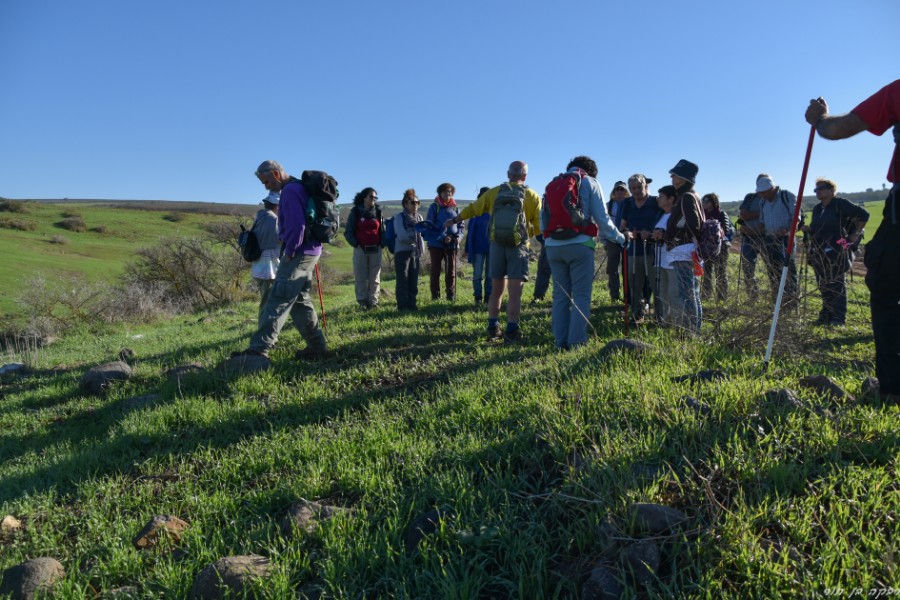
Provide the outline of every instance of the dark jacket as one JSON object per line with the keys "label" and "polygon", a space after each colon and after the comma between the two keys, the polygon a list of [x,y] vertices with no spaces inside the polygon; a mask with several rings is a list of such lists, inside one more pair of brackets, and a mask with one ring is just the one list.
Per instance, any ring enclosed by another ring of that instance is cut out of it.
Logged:
{"label": "dark jacket", "polygon": [[699,198],[692,186],[688,183],[677,189],[679,195],[672,209],[664,236],[667,249],[671,249],[681,245],[694,242],[699,239],[704,220],[704,215]]}

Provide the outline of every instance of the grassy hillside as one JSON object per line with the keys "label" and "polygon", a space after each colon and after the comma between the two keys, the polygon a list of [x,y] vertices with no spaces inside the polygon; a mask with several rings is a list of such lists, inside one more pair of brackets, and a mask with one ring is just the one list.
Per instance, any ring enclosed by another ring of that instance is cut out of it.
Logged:
{"label": "grassy hillside", "polygon": [[[47,276],[62,275],[79,275],[90,281],[116,279],[138,248],[156,244],[161,237],[203,235],[202,225],[213,220],[224,220],[232,217],[164,210],[139,210],[117,207],[106,203],[94,204],[52,204],[28,202],[24,204],[27,212],[0,212],[0,225],[4,220],[20,222],[32,230],[20,230],[6,225],[0,229],[0,253],[4,258],[0,263],[0,311],[7,314],[19,311],[15,302],[21,283],[31,275],[40,272]],[[80,232],[71,231],[59,226],[68,217],[64,215],[79,215],[88,230]]]}
{"label": "grassy hillside", "polygon": [[[749,311],[742,296],[725,307],[706,307],[705,337],[691,340],[650,326],[630,333],[653,346],[643,358],[600,352],[606,342],[623,336],[621,314],[597,285],[590,344],[573,352],[556,352],[549,334],[549,305],[523,307],[524,344],[510,347],[484,341],[485,314],[464,304],[425,303],[417,315],[393,311],[389,296],[376,311],[357,311],[351,286],[328,283],[326,299],[331,358],[319,363],[294,362],[291,355],[303,344],[294,330],[286,331],[273,355],[273,369],[256,375],[202,373],[171,381],[164,371],[191,361],[210,369],[246,342],[254,327],[256,305],[146,325],[111,328],[102,335],[74,335],[43,349],[21,349],[33,370],[27,377],[0,380],[0,512],[20,519],[23,529],[4,538],[0,570],[35,556],[55,556],[67,569],[54,597],[82,598],[130,585],[137,597],[186,597],[199,570],[224,555],[259,554],[272,561],[272,574],[258,585],[261,597],[362,598],[575,598],[593,567],[606,567],[624,582],[626,597],[757,598],[836,595],[836,589],[881,589],[899,582],[900,501],[897,423],[900,409],[864,399],[832,399],[799,387],[800,376],[826,373],[855,395],[862,377],[873,372],[865,293],[857,281],[851,292],[849,326],[834,331],[801,326],[815,317],[816,298],[808,298],[802,315],[787,315],[770,370],[761,371],[768,310]],[[102,397],[85,395],[77,384],[85,368],[113,359],[124,346],[135,353],[135,377]],[[634,531],[628,513],[633,502],[656,503],[682,511],[688,519],[683,529],[648,539]],[[301,498],[352,509],[308,532],[283,533],[281,518]],[[175,514],[190,524],[180,541],[166,538],[153,550],[136,550],[130,541],[154,515]],[[444,515],[435,531],[408,550],[410,523],[436,507]],[[660,555],[655,574],[629,574],[627,556],[652,545]],[[674,380],[704,369],[722,370],[725,378],[704,383]],[[797,400],[766,398],[766,391],[795,389]]]}

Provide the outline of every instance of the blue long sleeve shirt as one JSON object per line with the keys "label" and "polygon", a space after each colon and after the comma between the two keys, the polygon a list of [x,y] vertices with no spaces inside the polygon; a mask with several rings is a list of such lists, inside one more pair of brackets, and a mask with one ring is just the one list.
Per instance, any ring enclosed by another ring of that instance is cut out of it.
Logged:
{"label": "blue long sleeve shirt", "polygon": [[[585,216],[598,225],[600,235],[607,240],[622,245],[625,241],[625,237],[614,225],[607,212],[601,186],[595,178],[584,175],[579,188],[579,195]],[[548,247],[578,244],[595,243],[595,239],[585,234],[579,234],[570,239],[562,240],[546,238],[545,243]],[[546,227],[542,211],[542,230]],[[574,172],[578,170],[574,168],[568,172]]]}

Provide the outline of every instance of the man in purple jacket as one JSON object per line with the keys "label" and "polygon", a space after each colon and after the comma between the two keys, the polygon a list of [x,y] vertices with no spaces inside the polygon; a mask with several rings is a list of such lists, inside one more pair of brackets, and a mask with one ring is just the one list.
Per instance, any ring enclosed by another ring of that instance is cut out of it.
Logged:
{"label": "man in purple jacket", "polygon": [[307,232],[306,209],[310,200],[305,189],[297,179],[287,175],[281,165],[275,161],[267,160],[259,166],[255,174],[268,191],[281,192],[279,208],[278,236],[282,244],[282,257],[270,294],[260,319],[258,331],[252,336],[248,349],[235,355],[256,355],[268,358],[268,352],[276,343],[280,332],[289,315],[308,346],[296,352],[295,359],[317,359],[325,356],[327,348],[324,334],[318,323],[318,319],[310,294],[312,276],[322,251],[321,244],[313,239]]}

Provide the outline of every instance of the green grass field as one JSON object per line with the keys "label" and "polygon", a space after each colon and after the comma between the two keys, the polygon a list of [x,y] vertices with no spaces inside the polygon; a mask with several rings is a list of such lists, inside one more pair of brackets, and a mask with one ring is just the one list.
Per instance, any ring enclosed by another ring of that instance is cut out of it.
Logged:
{"label": "green grass field", "polygon": [[[317,364],[291,360],[302,342],[290,326],[281,338],[270,371],[250,376],[201,374],[170,382],[164,370],[191,361],[209,369],[243,346],[253,331],[257,306],[251,303],[213,313],[74,334],[46,348],[22,348],[6,357],[28,361],[29,376],[0,380],[0,514],[19,518],[23,529],[0,540],[0,570],[37,556],[55,556],[67,570],[53,597],[86,598],[128,585],[139,598],[185,598],[200,570],[223,555],[260,554],[272,561],[272,575],[257,584],[258,597],[349,598],[577,598],[591,568],[605,565],[623,581],[626,598],[757,598],[838,596],[838,589],[886,590],[899,582],[900,499],[897,425],[900,409],[864,399],[829,399],[798,386],[801,375],[828,374],[853,395],[874,367],[865,290],[857,280],[851,288],[849,326],[834,330],[804,328],[819,307],[811,292],[800,315],[788,314],[768,372],[761,368],[769,317],[766,306],[751,312],[741,295],[725,306],[707,306],[703,337],[692,340],[652,327],[631,330],[631,336],[653,345],[643,359],[600,353],[605,342],[624,336],[621,309],[610,305],[600,281],[595,287],[591,342],[573,352],[557,352],[549,332],[549,305],[525,305],[521,319],[526,341],[513,347],[484,341],[485,313],[463,303],[423,303],[419,314],[396,313],[389,295],[374,312],[357,310],[351,284],[327,284],[328,341],[335,356]],[[627,515],[633,502],[651,502],[678,509],[689,517],[685,530],[641,542],[658,548],[661,562],[643,584],[633,581],[623,558],[635,544]],[[86,396],[77,385],[86,368],[114,359],[124,346],[135,351],[135,377],[102,397]],[[288,508],[302,498],[353,509],[310,532],[286,536],[279,526]],[[137,551],[130,542],[152,516],[175,514],[190,524],[181,541],[166,538],[154,549]],[[409,523],[435,507],[446,516],[413,553],[406,550]],[[693,383],[672,380],[705,369],[721,369],[724,380]],[[796,403],[767,400],[765,393],[782,388],[797,390]],[[348,248],[334,249],[331,270],[347,264]],[[694,397],[706,410],[693,410],[682,397]],[[128,399],[154,393],[157,397],[136,405]],[[468,298],[468,281],[461,279],[459,297]],[[420,298],[427,297],[427,281],[420,281]]]}
{"label": "green grass field", "polygon": [[[0,312],[8,314],[21,312],[15,302],[21,285],[25,279],[37,273],[50,277],[57,275],[82,277],[87,281],[107,280],[112,281],[122,273],[127,262],[133,259],[135,252],[139,247],[155,245],[160,238],[178,236],[198,236],[203,234],[202,225],[208,221],[230,219],[226,216],[185,213],[178,213],[183,220],[175,223],[165,219],[174,212],[118,208],[103,204],[81,204],[77,203],[51,204],[27,202],[27,214],[2,212],[0,216],[34,224],[33,232],[6,228],[0,229],[0,254],[5,257],[0,263]],[[68,211],[81,215],[89,231],[79,232],[69,231],[58,226]],[[51,243],[56,235],[64,238],[67,243]],[[103,234],[90,229],[99,227],[107,229]]]}

